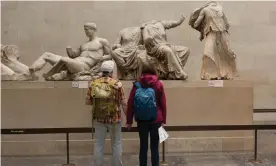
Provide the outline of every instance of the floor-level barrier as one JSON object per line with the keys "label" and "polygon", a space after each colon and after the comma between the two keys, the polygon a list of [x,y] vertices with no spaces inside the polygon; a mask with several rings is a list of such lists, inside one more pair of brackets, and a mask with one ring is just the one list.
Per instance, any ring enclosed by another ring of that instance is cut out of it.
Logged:
{"label": "floor-level barrier", "polygon": [[[251,125],[214,125],[192,126],[167,126],[164,128],[168,131],[217,131],[238,130],[254,130],[254,159],[251,159],[248,161],[253,162],[261,162],[261,160],[258,160],[258,148],[257,144],[258,138],[258,130],[276,130],[276,124],[255,124]],[[70,163],[70,143],[69,134],[72,133],[91,133],[92,129],[93,128],[86,127],[88,128],[27,128],[5,129],[1,129],[1,134],[12,135],[33,134],[62,134],[62,133],[66,134],[66,159],[67,163],[62,166],[75,166],[75,164]],[[167,165],[165,151],[166,151],[165,142],[163,142],[162,145],[162,159],[161,164],[163,165]],[[122,132],[137,132],[137,128],[133,127],[131,130],[125,129],[127,128],[122,128]]]}

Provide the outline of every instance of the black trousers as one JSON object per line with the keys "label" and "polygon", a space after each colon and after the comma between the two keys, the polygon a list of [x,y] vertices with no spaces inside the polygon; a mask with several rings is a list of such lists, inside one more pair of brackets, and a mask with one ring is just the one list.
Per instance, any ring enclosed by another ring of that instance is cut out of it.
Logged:
{"label": "black trousers", "polygon": [[138,128],[140,140],[140,149],[139,158],[140,166],[147,166],[147,161],[148,143],[148,138],[150,134],[150,142],[151,156],[152,166],[159,166],[159,136],[158,129],[161,125],[161,123],[143,122],[138,122]]}

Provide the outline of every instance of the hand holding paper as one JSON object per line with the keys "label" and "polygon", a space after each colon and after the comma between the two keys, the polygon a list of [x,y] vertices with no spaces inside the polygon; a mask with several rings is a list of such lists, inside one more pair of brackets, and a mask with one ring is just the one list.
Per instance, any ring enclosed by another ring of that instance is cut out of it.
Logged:
{"label": "hand holding paper", "polygon": [[166,140],[168,139],[169,135],[168,134],[162,126],[158,129],[159,137],[159,142],[161,143]]}

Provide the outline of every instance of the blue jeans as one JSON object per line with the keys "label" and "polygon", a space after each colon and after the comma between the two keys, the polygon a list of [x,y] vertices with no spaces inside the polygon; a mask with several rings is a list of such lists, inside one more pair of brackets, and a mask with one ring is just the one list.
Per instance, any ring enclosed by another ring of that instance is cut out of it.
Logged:
{"label": "blue jeans", "polygon": [[105,140],[107,132],[107,129],[110,133],[111,142],[112,150],[112,162],[111,160],[112,166],[122,166],[122,158],[121,160],[122,155],[122,151],[121,132],[121,123],[114,124],[105,124],[97,122],[94,122],[94,126],[95,130],[94,139],[95,144],[94,149],[94,165],[92,166],[103,166],[104,162],[104,152]]}
{"label": "blue jeans", "polygon": [[150,133],[150,140],[151,158],[152,166],[159,166],[159,136],[158,129],[161,125],[160,123],[142,122],[138,122],[138,128],[140,140],[140,149],[139,158],[140,166],[147,166],[147,161],[148,143],[148,139]]}

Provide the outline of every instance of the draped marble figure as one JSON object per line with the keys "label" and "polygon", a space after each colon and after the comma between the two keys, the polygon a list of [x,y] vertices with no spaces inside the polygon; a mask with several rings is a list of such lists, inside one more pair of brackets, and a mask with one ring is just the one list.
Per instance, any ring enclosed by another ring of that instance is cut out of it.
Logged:
{"label": "draped marble figure", "polygon": [[157,21],[155,20],[142,24],[141,28],[142,30],[143,40],[148,56],[155,57],[158,61],[157,72],[158,70],[160,77],[166,79],[185,80],[189,77],[185,71],[184,73],[184,67],[188,59],[190,52],[188,47],[172,45],[167,42],[167,37],[166,30],[177,27],[182,24],[186,17],[182,16],[178,21],[166,20]]}
{"label": "draped marble figure", "polygon": [[128,80],[132,80],[138,78],[139,72],[140,58],[145,57],[146,57],[146,52],[142,42],[142,36],[140,27],[128,27],[120,31],[114,44],[111,53],[112,57],[116,63],[119,71],[119,79]]}
{"label": "draped marble figure", "polygon": [[100,73],[100,66],[101,62],[107,60],[111,59],[109,43],[106,39],[97,37],[95,34],[97,29],[95,23],[89,22],[84,24],[84,29],[85,33],[89,40],[81,45],[78,49],[74,49],[70,46],[66,48],[67,53],[69,57],[65,57],[51,53],[47,52],[41,56],[34,62],[30,68],[31,74],[40,70],[48,63],[54,66],[46,73],[42,76],[47,80],[91,80],[92,76]]}
{"label": "draped marble figure", "polygon": [[192,28],[193,28],[200,32],[200,41],[205,39],[204,54],[202,59],[201,78],[202,80],[221,79],[232,79],[237,76],[236,61],[236,57],[235,53],[231,50],[228,39],[228,31],[230,26],[221,6],[219,3],[213,1],[206,3],[203,7],[195,9],[191,14],[189,22]]}

